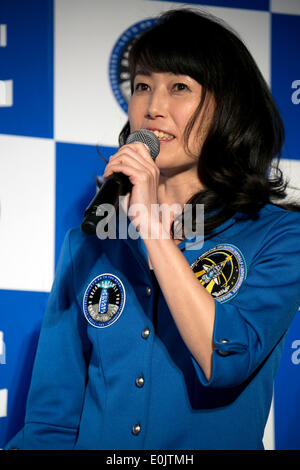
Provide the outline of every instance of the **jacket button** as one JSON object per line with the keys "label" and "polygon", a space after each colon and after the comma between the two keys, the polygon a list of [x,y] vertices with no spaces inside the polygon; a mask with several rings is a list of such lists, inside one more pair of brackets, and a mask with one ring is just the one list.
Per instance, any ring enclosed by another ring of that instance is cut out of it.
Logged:
{"label": "jacket button", "polygon": [[141,430],[141,426],[139,424],[135,424],[132,428],[132,434],[137,435],[139,434]]}
{"label": "jacket button", "polygon": [[147,339],[148,338],[150,334],[150,330],[149,328],[145,328],[142,332],[142,334],[141,334],[144,339]]}
{"label": "jacket button", "polygon": [[[227,356],[231,354],[229,351],[219,350],[219,348],[216,352],[221,356]],[[229,340],[225,339],[220,339],[219,342],[224,344],[229,343]]]}
{"label": "jacket button", "polygon": [[135,382],[137,387],[142,388],[144,385],[145,381],[143,377],[141,376],[137,378],[136,378]]}
{"label": "jacket button", "polygon": [[150,296],[152,294],[152,290],[150,286],[147,286],[146,288],[146,292],[147,296]]}

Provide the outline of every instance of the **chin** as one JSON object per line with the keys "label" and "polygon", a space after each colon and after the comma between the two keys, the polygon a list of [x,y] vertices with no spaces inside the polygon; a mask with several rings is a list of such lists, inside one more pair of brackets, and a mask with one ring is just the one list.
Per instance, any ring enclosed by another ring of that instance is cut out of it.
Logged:
{"label": "chin", "polygon": [[184,173],[190,171],[197,170],[197,159],[196,161],[188,159],[188,161],[184,161],[180,162],[175,156],[166,155],[168,156],[163,155],[161,152],[156,159],[155,162],[159,169],[162,174],[173,174]]}

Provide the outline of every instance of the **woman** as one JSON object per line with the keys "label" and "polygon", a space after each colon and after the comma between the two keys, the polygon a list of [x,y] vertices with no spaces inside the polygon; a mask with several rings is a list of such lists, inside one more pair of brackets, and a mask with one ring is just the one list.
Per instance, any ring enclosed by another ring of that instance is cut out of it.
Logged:
{"label": "woman", "polygon": [[[115,172],[127,174],[134,188],[127,197],[127,210],[141,203],[145,209],[141,218],[130,217],[140,232],[140,239],[109,239],[102,241],[95,237],[86,237],[79,229],[71,230],[66,237],[42,329],[28,400],[25,426],[7,447],[31,449],[263,449],[262,439],[272,397],[273,379],[277,369],[286,333],[300,303],[299,215],[271,203],[285,197],[285,186],[279,173],[271,178],[270,167],[283,145],[283,126],[269,91],[255,63],[240,39],[217,19],[188,10],[177,10],[163,15],[155,26],[138,39],[131,52],[132,97],[129,106],[129,119],[120,136],[121,148],[109,161],[104,174],[105,179]],[[174,235],[175,224],[166,225],[150,210],[158,204],[175,204],[205,205],[205,241],[188,250],[185,238],[177,240]],[[160,152],[154,163],[143,144],[123,145],[129,133],[142,128],[151,129],[160,139]],[[160,235],[151,238],[149,232]]]}

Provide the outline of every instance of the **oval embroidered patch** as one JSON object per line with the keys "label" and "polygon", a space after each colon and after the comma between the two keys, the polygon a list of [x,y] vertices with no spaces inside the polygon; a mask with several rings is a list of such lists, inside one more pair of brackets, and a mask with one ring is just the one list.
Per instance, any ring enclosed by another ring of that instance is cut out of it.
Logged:
{"label": "oval embroidered patch", "polygon": [[192,263],[191,267],[200,282],[213,297],[220,302],[225,302],[235,296],[241,285],[247,275],[247,269],[245,259],[241,252],[236,246],[229,244],[222,244],[215,247],[202,254],[199,258]]}
{"label": "oval embroidered patch", "polygon": [[116,322],[120,317],[123,311],[125,303],[125,291],[122,281],[116,276],[109,273],[104,273],[93,279],[86,289],[83,300],[83,308],[84,314],[88,322],[93,326],[97,328],[104,328],[109,326]]}

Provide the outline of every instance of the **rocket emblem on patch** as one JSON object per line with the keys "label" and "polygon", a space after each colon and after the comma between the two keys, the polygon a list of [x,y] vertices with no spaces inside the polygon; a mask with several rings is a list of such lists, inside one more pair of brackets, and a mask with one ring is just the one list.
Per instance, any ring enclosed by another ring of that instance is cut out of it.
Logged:
{"label": "rocket emblem on patch", "polygon": [[233,245],[227,244],[219,245],[202,254],[199,258],[192,263],[191,267],[199,281],[213,297],[220,302],[225,302],[236,295],[242,283],[247,275],[247,269],[245,260],[239,249]]}
{"label": "rocket emblem on patch", "polygon": [[120,317],[123,311],[125,303],[125,291],[122,281],[116,276],[109,273],[104,273],[93,279],[86,289],[83,300],[83,312],[88,322],[93,326],[97,328],[104,328],[109,326],[116,322]]}

